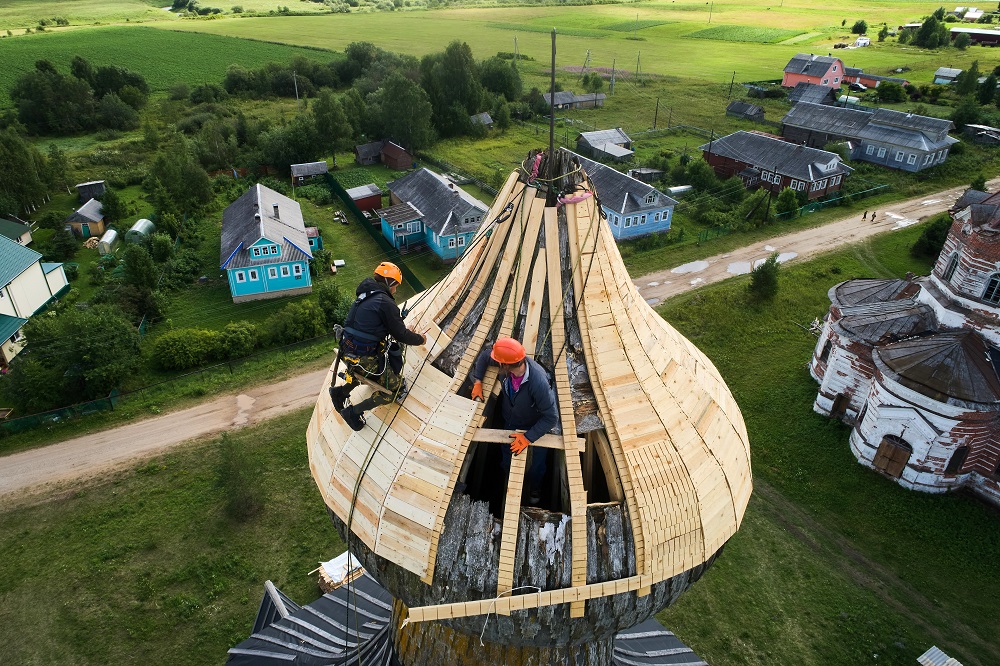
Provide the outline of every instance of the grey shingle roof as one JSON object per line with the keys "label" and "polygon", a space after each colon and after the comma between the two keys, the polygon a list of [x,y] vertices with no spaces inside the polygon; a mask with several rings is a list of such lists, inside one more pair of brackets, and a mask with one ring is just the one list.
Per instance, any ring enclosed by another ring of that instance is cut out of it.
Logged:
{"label": "grey shingle roof", "polygon": [[964,70],[956,68],[940,67],[934,73],[934,78],[948,78],[953,79],[957,77]]}
{"label": "grey shingle roof", "polygon": [[[312,258],[299,204],[295,201],[258,183],[252,187],[223,211],[220,268],[238,268],[262,264],[251,259],[247,248],[262,237],[272,241],[281,247],[280,261],[308,260]],[[278,217],[274,216],[274,204],[278,205]]]}
{"label": "grey shingle roof", "polygon": [[[620,214],[627,214],[648,210],[674,206],[678,202],[650,185],[629,176],[610,167],[573,153],[593,183],[603,206]],[[655,192],[655,203],[646,205],[645,198]]]}
{"label": "grey shingle roof", "polygon": [[[411,203],[421,214],[424,224],[440,236],[475,231],[480,225],[482,216],[487,212],[488,206],[440,176],[424,168],[420,168],[395,181],[387,184],[387,188],[401,201]],[[466,219],[479,217],[480,221],[465,222]]]}
{"label": "grey shingle roof", "polygon": [[416,220],[422,217],[421,212],[408,202],[405,202],[377,210],[376,213],[380,218],[384,218],[389,225],[393,226],[398,224]]}
{"label": "grey shingle roof", "polygon": [[358,157],[364,159],[369,159],[380,155],[383,146],[385,142],[381,140],[355,146],[355,151]]}
{"label": "grey shingle roof", "polygon": [[821,56],[810,54],[799,53],[794,56],[785,67],[783,71],[788,73],[801,74],[809,76],[820,76],[826,73],[832,64],[840,59],[832,56]]}
{"label": "grey shingle roof", "polygon": [[625,132],[620,128],[601,130],[581,133],[577,138],[577,142],[582,141],[591,147],[595,148],[602,149],[605,144],[612,144],[617,145],[630,144],[631,140]]}
{"label": "grey shingle roof", "polygon": [[866,139],[873,142],[930,152],[957,143],[957,139],[948,136],[946,132],[954,126],[950,120],[933,118],[884,109],[878,109],[873,113],[852,109],[804,103],[795,104],[782,120],[783,124],[852,139]]}
{"label": "grey shingle roof", "polygon": [[835,100],[835,93],[832,88],[807,82],[799,82],[788,94],[788,99],[794,103],[806,102],[818,104],[832,104]]}
{"label": "grey shingle roof", "polygon": [[976,226],[981,226],[993,229],[1000,229],[1000,193],[991,194],[969,188],[956,202],[951,210],[958,212],[966,208],[970,208],[971,223]]}
{"label": "grey shingle roof", "polygon": [[740,100],[735,100],[730,102],[726,109],[727,113],[735,114],[743,116],[748,116],[763,115],[764,111],[763,107]]}
{"label": "grey shingle roof", "polygon": [[42,255],[4,236],[0,236],[0,289],[6,286],[29,267],[40,260]]}
{"label": "grey shingle roof", "polygon": [[92,198],[79,208],[68,216],[66,221],[73,222],[96,222],[103,219],[103,207],[100,201]]}
{"label": "grey shingle roof", "polygon": [[352,188],[346,190],[347,195],[354,200],[375,195],[381,195],[381,189],[376,185],[372,183]]}
{"label": "grey shingle roof", "polygon": [[492,125],[494,121],[488,112],[484,112],[470,116],[470,121],[475,124],[482,124],[487,126]]}
{"label": "grey shingle roof", "polygon": [[319,175],[328,173],[328,165],[326,161],[315,162],[296,164],[291,165],[291,175],[296,177],[301,176],[303,177]]}
{"label": "grey shingle roof", "polygon": [[576,96],[572,91],[560,91],[553,94],[547,92],[542,94],[544,99],[551,107],[553,103],[553,99],[556,106],[573,104],[575,100]]}
{"label": "grey shingle roof", "polygon": [[798,180],[811,181],[850,173],[850,168],[844,165],[837,154],[788,142],[758,133],[739,131],[700,146],[699,150],[706,151],[755,166],[766,171],[772,171]]}

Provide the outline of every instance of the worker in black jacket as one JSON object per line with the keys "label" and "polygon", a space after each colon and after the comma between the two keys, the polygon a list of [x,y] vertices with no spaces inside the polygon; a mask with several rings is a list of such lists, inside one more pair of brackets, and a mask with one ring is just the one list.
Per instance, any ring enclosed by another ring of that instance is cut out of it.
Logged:
{"label": "worker in black jacket", "polygon": [[[510,337],[500,337],[491,348],[483,350],[477,358],[471,373],[474,382],[471,395],[474,400],[480,401],[484,400],[482,380],[489,365],[499,366],[501,370],[501,394],[499,402],[504,428],[516,431],[510,434],[512,441],[509,447],[502,446],[502,464],[504,471],[509,470],[512,455],[518,455],[558,423],[558,414],[547,374],[542,366],[526,356],[526,351],[520,342]],[[548,448],[532,448],[526,478],[530,504],[537,505],[542,497],[542,482],[547,468]]]}
{"label": "worker in black jacket", "polygon": [[[345,383],[340,386],[331,386],[330,393],[335,408],[353,430],[361,431],[365,424],[363,413],[379,405],[387,404],[397,397],[403,386],[401,374],[403,364],[401,344],[422,345],[425,341],[425,336],[407,329],[393,295],[402,280],[401,270],[394,263],[382,262],[374,271],[374,275],[362,281],[356,291],[357,298],[350,310],[344,324],[344,332],[340,342],[340,358],[345,364]],[[374,391],[370,397],[356,405],[347,404],[350,393],[359,383],[357,378],[359,374],[379,383],[388,392]]]}

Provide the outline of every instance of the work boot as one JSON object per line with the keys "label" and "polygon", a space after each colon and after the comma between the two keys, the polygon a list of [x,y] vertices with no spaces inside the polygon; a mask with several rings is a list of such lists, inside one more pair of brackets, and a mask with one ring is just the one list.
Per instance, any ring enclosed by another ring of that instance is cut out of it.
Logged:
{"label": "work boot", "polygon": [[345,391],[346,386],[338,386],[340,387],[331,386],[329,392],[332,402],[336,411],[340,412],[345,408],[346,400],[350,391]]}
{"label": "work boot", "polygon": [[339,413],[348,425],[355,431],[360,431],[364,429],[366,423],[362,414],[356,412],[354,406],[348,406],[338,411]]}
{"label": "work boot", "polygon": [[404,378],[401,382],[401,385],[397,392],[395,400],[398,404],[403,404],[404,400],[408,393],[410,388],[407,381]]}

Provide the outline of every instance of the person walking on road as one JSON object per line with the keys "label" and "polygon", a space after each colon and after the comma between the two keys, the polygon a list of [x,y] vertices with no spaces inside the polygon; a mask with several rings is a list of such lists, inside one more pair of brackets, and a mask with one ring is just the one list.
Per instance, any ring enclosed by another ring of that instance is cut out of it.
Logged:
{"label": "person walking on road", "polygon": [[867,209],[864,213],[863,212],[862,221],[866,221],[867,219],[868,212]]}
{"label": "person walking on road", "polygon": [[876,219],[876,212],[874,211],[872,211],[871,220],[872,223],[875,223]]}

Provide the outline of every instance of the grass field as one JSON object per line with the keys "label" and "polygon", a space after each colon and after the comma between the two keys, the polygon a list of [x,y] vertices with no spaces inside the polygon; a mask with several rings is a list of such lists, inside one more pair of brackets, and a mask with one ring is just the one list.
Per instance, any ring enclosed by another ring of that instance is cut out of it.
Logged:
{"label": "grass field", "polygon": [[775,43],[787,40],[802,34],[800,31],[777,28],[772,28],[745,26],[718,26],[691,33],[685,36],[689,38],[704,39],[735,42],[769,43]]}
{"label": "grass field", "polygon": [[[756,489],[742,527],[707,575],[659,618],[713,666],[794,664],[806,666],[909,665],[933,643],[970,666],[998,664],[1000,617],[996,578],[1000,548],[996,511],[962,495],[933,496],[908,491],[857,464],[847,449],[847,429],[810,411],[817,387],[803,366],[816,340],[799,327],[827,310],[826,291],[831,284],[854,276],[898,276],[907,270],[926,272],[928,264],[910,259],[907,250],[920,231],[919,225],[808,262],[783,268],[778,299],[765,305],[747,302],[743,277],[671,301],[660,311],[711,356],[739,400],[750,433]],[[0,541],[0,622],[30,624],[32,632],[12,632],[0,645],[0,663],[77,663],[218,664],[228,648],[247,636],[267,578],[298,602],[306,603],[319,594],[306,573],[341,549],[308,471],[304,443],[307,410],[217,440],[195,444],[112,477],[33,505],[6,506],[0,512],[0,531],[11,537]],[[265,499],[264,512],[240,524],[225,517],[224,471],[234,452],[260,473],[252,477]]]}

